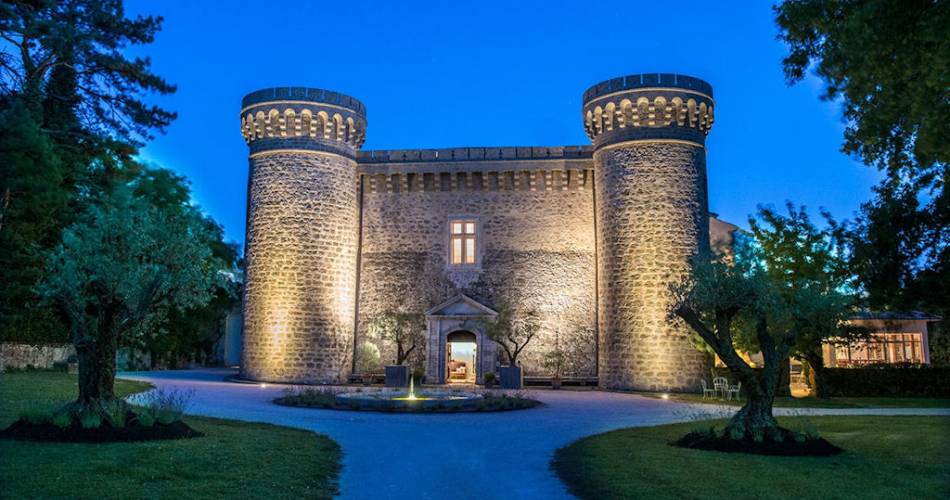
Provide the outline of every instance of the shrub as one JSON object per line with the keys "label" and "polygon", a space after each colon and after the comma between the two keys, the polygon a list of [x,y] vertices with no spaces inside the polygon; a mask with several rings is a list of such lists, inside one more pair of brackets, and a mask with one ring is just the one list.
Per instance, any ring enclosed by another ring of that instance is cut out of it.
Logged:
{"label": "shrub", "polygon": [[933,367],[917,365],[880,365],[860,368],[826,368],[821,379],[822,383],[822,393],[830,397],[864,397],[887,396],[924,397],[950,397],[950,367]]}
{"label": "shrub", "polygon": [[772,441],[776,443],[781,443],[785,441],[785,434],[779,429],[772,428],[767,431],[767,437]]}
{"label": "shrub", "polygon": [[141,411],[137,413],[137,418],[140,425],[145,427],[149,427],[153,426],[155,422],[155,418],[147,411]]}
{"label": "shrub", "polygon": [[21,414],[20,419],[32,425],[40,425],[44,424],[49,423],[51,418],[49,412],[45,411],[37,410],[27,410]]}
{"label": "shrub", "polygon": [[146,394],[143,398],[145,410],[149,413],[153,420],[166,425],[181,420],[194,394],[193,390],[184,391],[176,390],[155,389]]}
{"label": "shrub", "polygon": [[122,428],[125,426],[128,407],[124,401],[118,400],[113,400],[102,405],[103,413],[110,425],[116,428]]}
{"label": "shrub", "polygon": [[796,442],[815,440],[819,439],[821,436],[814,422],[807,418],[802,417],[797,419],[797,430],[793,431]]}
{"label": "shrub", "polygon": [[101,427],[102,419],[99,413],[95,411],[84,409],[79,413],[79,422],[83,429],[95,429]]}
{"label": "shrub", "polygon": [[735,427],[732,427],[729,432],[729,437],[734,440],[742,440],[745,436],[744,432],[742,430]]}
{"label": "shrub", "polygon": [[65,411],[61,411],[53,416],[52,420],[52,424],[57,427],[61,429],[65,429],[71,426],[72,422],[72,418],[70,414]]}

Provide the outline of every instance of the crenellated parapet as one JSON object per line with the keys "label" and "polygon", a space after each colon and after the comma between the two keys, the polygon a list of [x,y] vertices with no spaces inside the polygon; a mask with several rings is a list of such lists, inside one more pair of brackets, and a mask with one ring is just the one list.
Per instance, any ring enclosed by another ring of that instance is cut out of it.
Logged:
{"label": "crenellated parapet", "polygon": [[365,192],[373,194],[380,193],[401,194],[465,192],[562,192],[584,190],[591,190],[593,185],[593,170],[588,168],[540,169],[498,170],[414,172],[367,172],[362,174]]}
{"label": "crenellated parapet", "polygon": [[241,114],[241,131],[253,154],[262,151],[280,149],[320,150],[354,156],[365,140],[367,123],[364,104],[354,98],[339,93],[317,89],[294,87],[282,87],[256,91],[243,97]]}
{"label": "crenellated parapet", "polygon": [[712,87],[704,81],[693,77],[673,74],[639,74],[625,76],[602,82],[588,89],[583,96],[583,113],[585,130],[595,147],[635,140],[680,140],[703,145],[714,121]]}

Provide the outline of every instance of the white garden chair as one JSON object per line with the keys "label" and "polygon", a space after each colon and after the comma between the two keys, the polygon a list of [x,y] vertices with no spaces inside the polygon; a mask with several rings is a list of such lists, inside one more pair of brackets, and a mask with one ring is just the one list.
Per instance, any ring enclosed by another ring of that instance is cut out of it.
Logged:
{"label": "white garden chair", "polygon": [[736,399],[739,400],[742,398],[740,397],[741,391],[741,381],[736,385],[732,386],[728,386],[727,391],[727,400],[731,400],[732,396],[735,395]]}
{"label": "white garden chair", "polygon": [[714,399],[717,396],[715,388],[709,388],[705,379],[703,378],[701,382],[703,393],[703,399],[707,399],[707,396],[711,395]]}
{"label": "white garden chair", "polygon": [[724,377],[715,377],[713,380],[713,384],[714,390],[718,396],[720,394],[726,398],[729,387],[728,379]]}

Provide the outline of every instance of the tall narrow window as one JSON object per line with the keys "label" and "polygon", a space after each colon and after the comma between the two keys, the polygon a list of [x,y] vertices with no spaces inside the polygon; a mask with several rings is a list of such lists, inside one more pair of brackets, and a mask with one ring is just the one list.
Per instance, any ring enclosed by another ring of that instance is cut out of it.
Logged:
{"label": "tall narrow window", "polygon": [[476,222],[471,220],[453,220],[450,224],[451,241],[450,248],[451,254],[450,258],[453,265],[472,265],[476,263]]}

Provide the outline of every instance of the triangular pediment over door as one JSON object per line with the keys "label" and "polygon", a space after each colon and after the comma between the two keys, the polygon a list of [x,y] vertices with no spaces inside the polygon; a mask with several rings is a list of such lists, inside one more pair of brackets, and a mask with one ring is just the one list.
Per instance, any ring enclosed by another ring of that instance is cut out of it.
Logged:
{"label": "triangular pediment over door", "polygon": [[499,313],[464,294],[458,294],[452,298],[426,311],[426,317],[438,316],[445,317],[464,317],[468,316],[477,317],[482,317],[486,316],[493,317]]}

